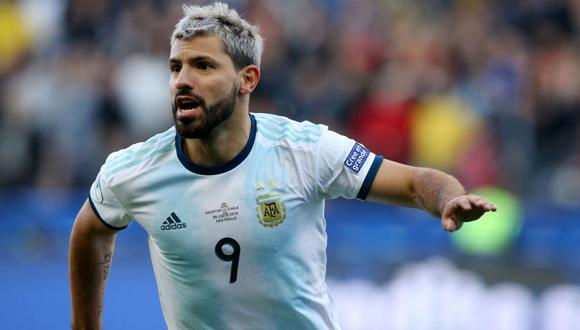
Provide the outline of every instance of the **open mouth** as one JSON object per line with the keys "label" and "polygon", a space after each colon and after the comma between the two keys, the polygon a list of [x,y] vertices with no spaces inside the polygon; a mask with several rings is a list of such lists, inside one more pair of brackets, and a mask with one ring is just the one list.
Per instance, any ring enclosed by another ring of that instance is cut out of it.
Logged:
{"label": "open mouth", "polygon": [[176,104],[178,109],[181,111],[187,112],[188,111],[192,111],[197,108],[201,105],[201,103],[198,99],[188,96],[178,96],[176,99]]}

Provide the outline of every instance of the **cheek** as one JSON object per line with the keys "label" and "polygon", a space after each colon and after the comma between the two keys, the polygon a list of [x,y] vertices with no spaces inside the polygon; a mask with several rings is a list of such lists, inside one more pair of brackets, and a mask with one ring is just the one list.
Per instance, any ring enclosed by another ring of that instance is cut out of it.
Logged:
{"label": "cheek", "polygon": [[225,79],[219,83],[219,94],[221,98],[228,96],[231,96],[233,87],[236,86],[240,86],[238,80],[237,82],[237,77],[230,77],[229,79]]}
{"label": "cheek", "polygon": [[227,85],[232,83],[227,81],[215,81],[210,84],[204,86],[203,91],[200,87],[200,91],[207,101],[209,101],[212,103],[223,98],[230,93],[229,88],[226,88]]}
{"label": "cheek", "polygon": [[169,83],[169,92],[172,99],[173,99],[176,93],[176,89],[174,81],[172,78],[170,78]]}

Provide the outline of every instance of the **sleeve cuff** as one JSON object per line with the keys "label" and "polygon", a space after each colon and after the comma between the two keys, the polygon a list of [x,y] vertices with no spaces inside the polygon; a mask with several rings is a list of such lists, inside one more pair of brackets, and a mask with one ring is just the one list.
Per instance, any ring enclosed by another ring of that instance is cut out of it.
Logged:
{"label": "sleeve cuff", "polygon": [[104,220],[96,208],[90,196],[89,197],[88,199],[91,207],[94,212],[99,220],[107,227],[110,229],[117,231],[124,229],[128,226],[118,227],[111,225]]}
{"label": "sleeve cuff", "polygon": [[365,200],[367,196],[370,191],[372,184],[383,160],[383,157],[379,155],[376,155],[367,174],[359,191],[356,198],[361,200]]}

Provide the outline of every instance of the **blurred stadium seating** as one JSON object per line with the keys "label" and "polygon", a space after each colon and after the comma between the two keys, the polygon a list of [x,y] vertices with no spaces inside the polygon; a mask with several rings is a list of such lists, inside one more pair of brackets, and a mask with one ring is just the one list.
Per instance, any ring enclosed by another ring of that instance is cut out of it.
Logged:
{"label": "blurred stadium seating", "polygon": [[[329,263],[328,272],[344,329],[576,329],[579,323],[580,293],[580,155],[580,0],[536,0],[532,1],[464,0],[236,0],[228,2],[262,27],[266,41],[261,84],[252,99],[251,111],[270,112],[329,125],[333,129],[351,136],[388,158],[416,165],[436,167],[458,176],[471,190],[490,185],[515,195],[523,211],[522,225],[505,249],[494,255],[478,256],[467,253],[429,217],[417,211],[350,201],[334,201],[328,204]],[[170,31],[181,13],[181,2],[154,0],[5,0],[0,3],[0,291],[4,298],[0,306],[1,329],[57,329],[68,327],[69,311],[66,259],[68,237],[74,216],[107,154],[171,126],[167,61]],[[105,307],[105,329],[158,329],[164,327],[142,229],[132,226],[120,236]],[[440,306],[450,295],[461,298],[460,306]],[[449,286],[437,286],[442,277]]]}

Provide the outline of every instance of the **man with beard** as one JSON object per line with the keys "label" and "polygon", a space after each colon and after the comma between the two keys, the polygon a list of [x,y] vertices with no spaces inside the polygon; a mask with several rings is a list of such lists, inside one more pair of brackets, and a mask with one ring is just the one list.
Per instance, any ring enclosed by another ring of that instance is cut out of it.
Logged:
{"label": "man with beard", "polygon": [[184,6],[185,16],[177,25],[172,36],[169,64],[174,127],[143,142],[110,154],[90,190],[90,196],[79,212],[71,234],[69,263],[73,312],[73,328],[100,328],[104,289],[111,263],[117,231],[136,221],[148,232],[150,252],[165,320],[169,329],[339,329],[325,281],[326,243],[324,199],[341,197],[365,199],[419,208],[438,216],[446,231],[455,231],[466,221],[476,220],[496,207],[479,196],[468,194],[454,178],[435,170],[412,167],[382,159],[351,139],[309,122],[296,122],[284,117],[249,112],[249,99],[260,78],[260,60],[263,44],[259,31],[221,2],[206,7]]}

